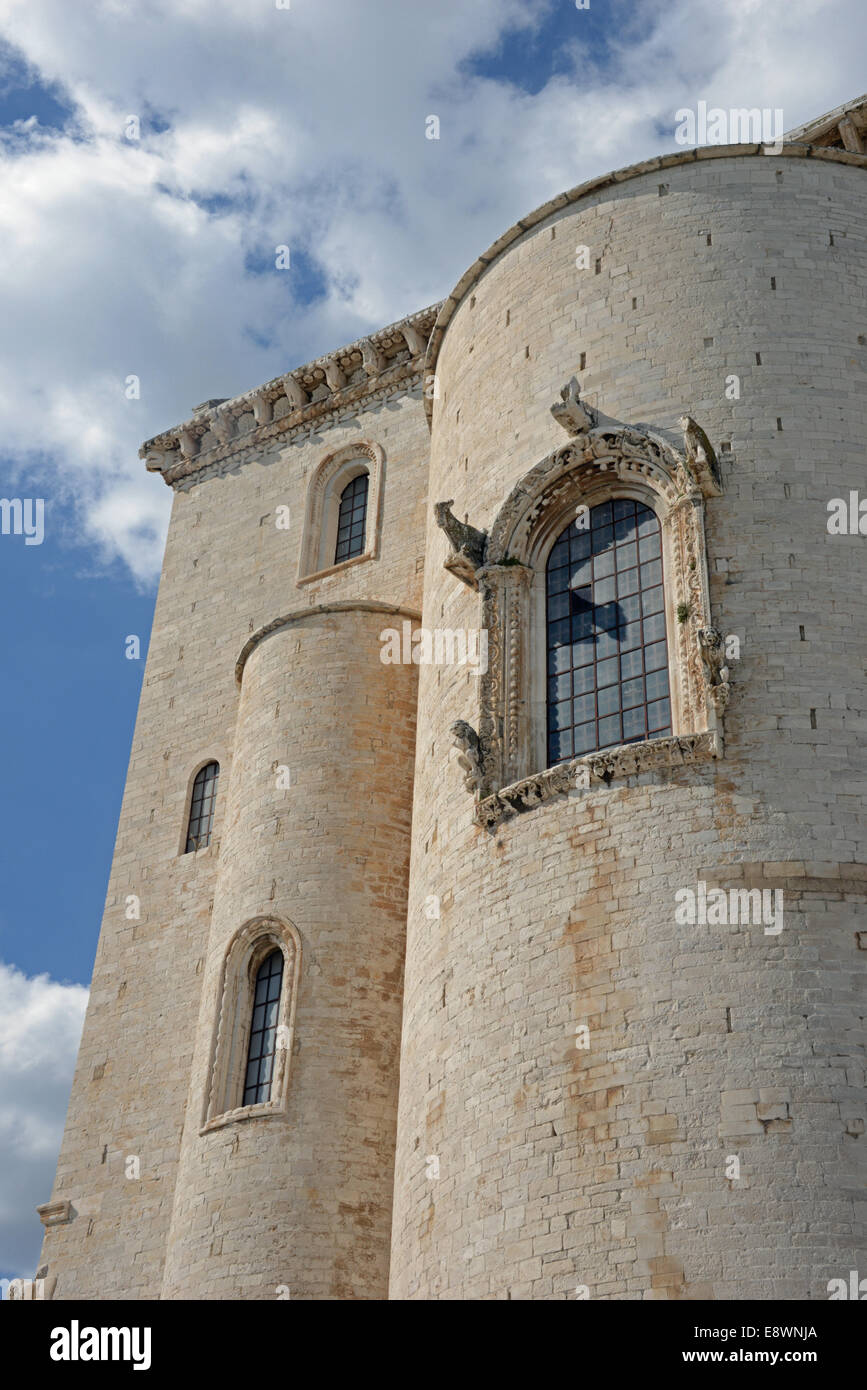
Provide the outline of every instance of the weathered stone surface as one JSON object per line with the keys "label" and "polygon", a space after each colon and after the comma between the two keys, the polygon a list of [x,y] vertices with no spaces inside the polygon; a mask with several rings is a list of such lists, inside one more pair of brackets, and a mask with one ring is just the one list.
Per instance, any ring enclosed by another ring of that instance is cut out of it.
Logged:
{"label": "weathered stone surface", "polygon": [[[744,146],[667,157],[563,193],[504,234],[439,305],[230,401],[214,401],[142,450],[175,490],[174,508],[87,1017],[40,1266],[57,1298],[383,1298],[466,1298],[558,1298],[653,1299],[825,1298],[828,1280],[867,1266],[864,1238],[865,1106],[862,983],[867,862],[865,803],[865,538],[827,535],[827,500],[864,486],[867,158],[797,145],[776,158]],[[545,509],[601,486],[655,498],[668,519],[667,634],[682,697],[672,738],[595,753],[548,770],[534,740],[543,722]],[[232,941],[261,920],[285,928],[299,954],[285,1098],[269,1113],[214,1112],[225,1041],[224,974]],[[378,534],[360,558],[324,568],[308,533],[333,468],[356,452],[379,470]],[[382,663],[380,633],[422,612],[426,629],[493,626],[490,672],[478,680],[466,666]],[[678,923],[675,894],[697,886],[783,892],[784,928],[768,935],[761,922]],[[214,837],[208,849],[182,854],[192,775],[211,758],[221,765]],[[575,373],[582,387],[562,397],[568,445],[550,404]],[[444,535],[433,508],[441,497],[455,505]],[[591,247],[590,270],[576,270],[575,246]],[[740,660],[723,659],[728,634],[740,638]]]}

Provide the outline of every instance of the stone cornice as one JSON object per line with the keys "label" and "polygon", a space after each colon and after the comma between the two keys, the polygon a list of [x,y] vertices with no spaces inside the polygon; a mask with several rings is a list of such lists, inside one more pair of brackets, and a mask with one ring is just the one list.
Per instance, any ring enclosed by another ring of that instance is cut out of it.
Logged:
{"label": "stone cornice", "polygon": [[161,473],[168,486],[176,487],[200,481],[199,475],[211,475],[247,461],[273,439],[307,433],[322,425],[391,396],[409,393],[422,383],[425,348],[440,306],[436,304],[233,398],[207,401],[195,409],[190,419],[146,441],[138,452],[149,471]]}
{"label": "stone cornice", "polygon": [[864,154],[867,143],[867,93],[839,106],[802,126],[785,133],[783,139],[786,144],[809,144],[826,148],[842,148],[851,152]]}
{"label": "stone cornice", "polygon": [[[489,267],[514,243],[558,212],[586,197],[649,173],[703,160],[770,156],[770,152],[764,144],[743,144],[703,146],[653,158],[592,179],[554,197],[517,222],[503,234],[468,268],[451,293],[441,304],[430,338],[424,368],[424,378],[435,377],[439,353],[447,327],[461,302],[476,285]],[[824,148],[809,144],[787,143],[775,157],[812,158],[867,169],[867,156],[845,150]],[[424,405],[429,424],[432,420],[435,393],[426,393]]]}
{"label": "stone cornice", "polygon": [[331,613],[354,611],[371,612],[402,617],[419,622],[422,616],[418,611],[407,607],[374,600],[350,599],[322,603],[298,609],[274,619],[253,632],[244,644],[235,665],[235,677],[237,684],[241,685],[245,666],[250,654],[261,641],[275,632],[312,616]]}
{"label": "stone cornice", "polygon": [[72,1211],[71,1202],[67,1199],[61,1199],[36,1206],[36,1210],[44,1227],[51,1227],[69,1222],[72,1218]]}
{"label": "stone cornice", "polygon": [[506,787],[477,802],[473,818],[477,824],[491,831],[503,820],[533,809],[552,799],[580,788],[586,790],[595,784],[609,785],[613,781],[648,772],[664,772],[690,764],[718,759],[723,755],[722,739],[716,731],[651,740],[600,751],[561,763]]}

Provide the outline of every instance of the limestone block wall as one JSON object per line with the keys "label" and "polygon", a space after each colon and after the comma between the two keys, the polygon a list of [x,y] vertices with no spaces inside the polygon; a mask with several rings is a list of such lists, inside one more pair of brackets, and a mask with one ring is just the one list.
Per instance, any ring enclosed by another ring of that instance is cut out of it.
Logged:
{"label": "limestone block wall", "polygon": [[[251,652],[244,667],[233,771],[214,913],[163,1293],[164,1298],[274,1298],[282,1285],[296,1298],[384,1298],[387,1286],[415,728],[416,666],[380,662],[383,612],[350,608],[302,617],[265,637]],[[239,1120],[201,1134],[202,1104],[207,1090],[221,969],[227,947],[242,925],[261,914],[290,921],[299,935],[301,958],[286,1114]]]}
{"label": "limestone block wall", "polygon": [[[698,419],[720,452],[726,492],[706,507],[713,622],[741,640],[722,761],[573,791],[487,832],[476,827],[448,732],[454,719],[477,720],[475,677],[465,668],[422,667],[391,1281],[392,1297],[613,1298],[822,1298],[829,1280],[864,1264],[863,948],[867,855],[863,806],[865,694],[859,675],[867,612],[863,538],[827,534],[827,501],[864,486],[867,185],[858,159],[789,149],[780,159],[735,149],[678,157],[567,199],[481,262],[441,313],[432,442],[430,502],[454,497],[454,514],[487,529],[513,485],[565,437],[548,410],[573,372],[590,402],[618,419],[673,428],[684,410]],[[674,894],[699,883],[783,889],[784,930],[772,936],[759,924],[677,925]],[[429,520],[423,613],[426,626],[478,627],[480,597],[443,568],[447,541]],[[590,248],[589,270],[576,268],[576,249]],[[589,1027],[589,1049],[575,1046],[579,1026]],[[725,395],[731,374],[741,379],[737,399]]]}
{"label": "limestone block wall", "polygon": [[[71,1220],[47,1229],[41,1261],[57,1279],[56,1298],[158,1298],[161,1285],[226,815],[239,692],[234,666],[251,633],[292,610],[360,597],[419,608],[429,436],[417,389],[316,432],[276,440],[257,458],[203,472],[176,492],[84,1031],[52,1199],[70,1202]],[[379,556],[299,588],[296,579],[307,485],[321,459],[331,451],[361,440],[376,442],[385,455]],[[211,847],[189,855],[182,853],[192,772],[212,757],[222,766]],[[290,508],[289,530],[276,527],[278,506]],[[129,895],[140,898],[140,918],[126,918]],[[128,1156],[138,1157],[140,1178],[126,1177]]]}

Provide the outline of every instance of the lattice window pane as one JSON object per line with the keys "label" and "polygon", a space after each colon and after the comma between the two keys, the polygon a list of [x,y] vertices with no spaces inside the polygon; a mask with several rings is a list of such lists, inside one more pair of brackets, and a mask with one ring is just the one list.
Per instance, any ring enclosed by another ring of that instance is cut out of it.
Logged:
{"label": "lattice window pane", "polygon": [[276,1045],[277,1023],[283,971],[283,953],[275,948],[260,966],[256,977],[243,1099],[243,1105],[263,1103],[270,1099]]}
{"label": "lattice window pane", "polygon": [[193,787],[186,845],[186,852],[191,852],[207,846],[210,842],[220,765],[212,761],[197,773]]}
{"label": "lattice window pane", "polygon": [[369,477],[367,473],[362,473],[350,481],[342,491],[339,507],[335,563],[339,563],[364,553]]}
{"label": "lattice window pane", "polygon": [[546,577],[549,693],[548,698],[548,764],[622,743],[670,735],[671,726],[660,523],[653,510],[631,499],[614,499],[591,509],[589,529],[576,530],[574,521],[563,532],[551,550]]}

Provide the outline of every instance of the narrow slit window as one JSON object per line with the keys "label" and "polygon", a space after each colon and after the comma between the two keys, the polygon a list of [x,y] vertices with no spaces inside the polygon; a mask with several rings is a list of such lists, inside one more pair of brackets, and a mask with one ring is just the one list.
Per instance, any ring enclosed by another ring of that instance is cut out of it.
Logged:
{"label": "narrow slit window", "polygon": [[571,522],[554,544],[547,565],[547,728],[548,766],[601,749],[668,736],[672,733],[660,520],[650,508],[631,499],[614,499],[591,508],[586,529]]}
{"label": "narrow slit window", "polygon": [[369,475],[365,472],[352,479],[342,491],[339,506],[335,564],[363,554],[365,547],[365,538]]}
{"label": "narrow slit window", "polygon": [[186,847],[187,853],[206,847],[210,842],[219,773],[219,763],[213,762],[200,769],[194,781],[190,809]]}
{"label": "narrow slit window", "polygon": [[244,1106],[270,1101],[276,1046],[277,1025],[283,972],[283,955],[281,950],[274,949],[259,968],[256,977],[243,1099]]}

